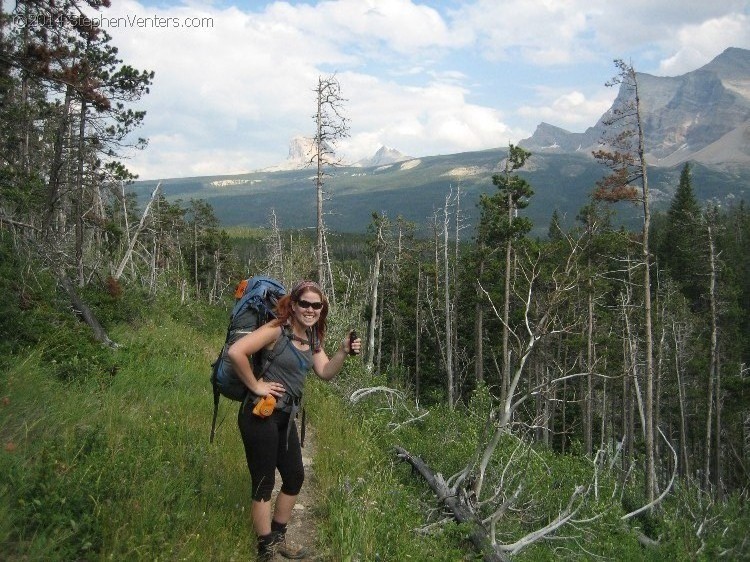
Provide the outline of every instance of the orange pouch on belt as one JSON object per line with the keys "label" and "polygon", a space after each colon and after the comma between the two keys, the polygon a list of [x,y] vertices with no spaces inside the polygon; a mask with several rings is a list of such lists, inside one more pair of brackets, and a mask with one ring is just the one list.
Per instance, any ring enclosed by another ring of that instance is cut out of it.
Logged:
{"label": "orange pouch on belt", "polygon": [[255,405],[252,412],[256,415],[263,418],[271,416],[273,414],[276,403],[276,400],[274,396],[269,394],[258,401]]}

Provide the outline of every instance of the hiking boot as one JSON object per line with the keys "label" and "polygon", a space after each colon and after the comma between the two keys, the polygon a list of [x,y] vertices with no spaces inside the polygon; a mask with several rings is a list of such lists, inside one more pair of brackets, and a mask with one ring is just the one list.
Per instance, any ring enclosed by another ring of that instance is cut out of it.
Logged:
{"label": "hiking boot", "polygon": [[277,548],[279,543],[278,537],[274,534],[270,534],[263,537],[260,537],[258,543],[258,549],[257,562],[271,562],[276,559]]}
{"label": "hiking boot", "polygon": [[284,558],[297,560],[305,558],[307,554],[303,547],[296,545],[287,539],[285,533],[277,533],[273,546],[276,552]]}
{"label": "hiking boot", "polygon": [[276,558],[276,551],[275,547],[270,547],[270,548],[259,550],[258,555],[256,559],[259,562],[273,562]]}

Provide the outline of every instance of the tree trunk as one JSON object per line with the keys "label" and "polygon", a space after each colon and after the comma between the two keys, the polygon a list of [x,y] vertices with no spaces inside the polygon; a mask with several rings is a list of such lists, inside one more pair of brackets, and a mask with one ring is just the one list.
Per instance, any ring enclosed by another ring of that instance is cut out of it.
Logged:
{"label": "tree trunk", "polygon": [[449,221],[449,195],[446,199],[444,211],[444,227],[443,231],[444,235],[443,247],[444,271],[444,298],[446,335],[445,333],[446,356],[447,393],[449,409],[453,409],[454,405],[454,382],[453,359],[453,337],[452,333],[453,327],[451,309],[450,286],[449,272],[450,268],[449,261],[449,233],[448,229]]}
{"label": "tree trunk", "polygon": [[[129,261],[138,238],[143,229],[150,210],[159,190],[161,183],[158,183],[152,194],[149,202],[145,208],[136,231],[130,239],[127,250],[113,276],[117,281],[122,275],[125,267]],[[195,265],[196,287],[197,285],[197,222],[196,220],[195,249]]]}
{"label": "tree trunk", "polygon": [[508,325],[510,314],[510,283],[511,261],[511,244],[509,239],[505,245],[505,283],[503,291],[503,366],[502,379],[500,382],[500,401],[505,403],[505,398],[508,393],[508,385],[510,377],[510,347],[509,343],[510,329]]}
{"label": "tree trunk", "polygon": [[[543,425],[542,442],[546,447],[550,447],[551,443],[550,436],[554,430],[553,427],[553,407],[555,396],[554,386],[551,390],[545,391],[543,399]],[[549,384],[549,373],[546,366],[542,366],[542,383],[545,385]]]}
{"label": "tree trunk", "polygon": [[721,435],[722,435],[721,415],[722,411],[721,384],[721,359],[718,354],[717,349],[716,370],[716,439],[715,456],[716,468],[716,480],[717,500],[722,501],[724,497],[723,488],[723,466],[722,443]]}
{"label": "tree trunk", "polygon": [[336,296],[330,257],[327,244],[327,238],[325,235],[325,230],[324,228],[323,244],[324,262],[327,282],[324,285],[328,291],[327,295],[331,303],[335,307],[336,305]]}
{"label": "tree trunk", "polygon": [[[535,415],[536,419],[535,424],[535,439],[538,443],[543,441],[546,433],[545,428],[546,421],[545,410],[545,405],[547,398],[547,390],[545,390],[536,394],[535,399]],[[542,388],[542,381],[543,377],[541,361],[533,361],[534,383],[534,388]]]}
{"label": "tree trunk", "polygon": [[[662,408],[661,400],[662,394],[662,383],[664,379],[664,361],[667,333],[667,318],[666,303],[661,306],[657,299],[656,309],[660,311],[661,318],[659,322],[660,328],[660,334],[658,348],[657,348],[655,388],[654,393],[655,397],[654,412],[654,429],[662,428],[662,418],[661,414]],[[655,459],[661,459],[662,451],[659,440],[655,441]],[[657,487],[657,492],[660,487],[660,480],[658,477],[655,483]],[[660,294],[657,289],[657,296]]]}
{"label": "tree trunk", "polygon": [[317,226],[316,230],[317,238],[316,249],[318,282],[322,283],[324,277],[323,250],[323,230],[324,226],[323,221],[323,143],[322,132],[323,126],[322,122],[323,100],[323,83],[320,76],[318,80],[317,99],[316,124],[316,149],[317,153],[316,158],[317,162],[316,179],[316,222]]}
{"label": "tree trunk", "polygon": [[371,287],[370,304],[370,316],[368,328],[367,349],[367,353],[366,364],[368,371],[372,372],[374,365],[375,341],[375,331],[377,318],[378,292],[380,272],[381,263],[382,259],[379,250],[376,250],[375,258],[375,262],[373,266],[373,274]]}
{"label": "tree trunk", "polygon": [[93,312],[79,296],[76,291],[73,283],[63,274],[59,274],[58,279],[63,288],[69,296],[74,312],[87,324],[91,327],[96,340],[110,347],[117,347],[117,344],[111,340]]}
{"label": "tree trunk", "polygon": [[627,311],[625,298],[623,296],[622,309],[622,313],[624,322],[622,339],[623,347],[622,352],[623,356],[622,363],[623,386],[622,391],[622,433],[623,443],[622,470],[623,474],[627,474],[634,454],[634,415],[632,405],[632,393],[631,389],[632,379],[632,369],[629,350],[630,346],[629,336],[625,330],[628,325],[627,320]]}
{"label": "tree trunk", "polygon": [[78,168],[77,173],[75,223],[76,227],[75,234],[75,255],[78,286],[82,287],[85,282],[83,253],[84,233],[83,208],[84,192],[84,161],[85,139],[85,132],[87,105],[85,98],[81,100],[78,145]]}
{"label": "tree trunk", "polygon": [[383,330],[384,310],[384,290],[380,290],[377,298],[378,304],[377,327],[377,339],[376,366],[375,373],[379,375],[381,374],[382,358]]}
{"label": "tree trunk", "polygon": [[709,292],[711,321],[710,360],[708,376],[708,383],[706,403],[707,407],[704,468],[704,488],[708,490],[711,483],[710,471],[711,465],[711,451],[713,416],[717,364],[718,344],[716,289],[715,285],[716,277],[715,249],[711,222],[709,218],[707,229],[709,248],[709,261],[710,269]]}
{"label": "tree trunk", "polygon": [[645,417],[646,429],[645,436],[646,458],[646,497],[649,503],[654,501],[656,491],[654,445],[654,386],[653,341],[650,270],[650,248],[649,243],[650,221],[650,212],[649,191],[643,129],[638,83],[633,70],[633,79],[635,91],[635,99],[636,119],[638,134],[638,160],[641,173],[643,213],[642,247],[644,302],[645,362],[646,393],[645,408]]}
{"label": "tree trunk", "polygon": [[422,329],[421,324],[421,317],[420,313],[421,307],[420,297],[421,293],[422,276],[421,263],[418,267],[417,292],[416,298],[415,323],[416,325],[415,332],[415,395],[417,403],[419,402],[420,394],[420,378],[421,374],[420,367],[420,355],[421,351],[420,347],[421,343],[421,333]]}
{"label": "tree trunk", "polygon": [[200,282],[198,276],[198,228],[197,219],[194,219],[194,229],[193,233],[194,237],[194,275],[195,281],[196,299],[200,299]]}
{"label": "tree trunk", "polygon": [[[586,394],[584,404],[584,450],[586,455],[591,455],[593,451],[593,437],[592,433],[593,419],[593,380],[594,358],[594,310],[593,287],[593,281],[589,278],[587,335],[586,384]],[[589,262],[589,271],[591,266]]]}
{"label": "tree trunk", "polygon": [[680,425],[680,449],[681,469],[679,473],[683,477],[690,474],[690,470],[689,455],[687,441],[687,424],[685,406],[686,407],[683,377],[683,369],[681,361],[684,342],[679,333],[679,329],[677,323],[673,320],[672,327],[674,342],[674,352],[675,368],[678,390]]}
{"label": "tree trunk", "polygon": [[566,453],[567,435],[567,405],[568,401],[567,396],[567,386],[568,382],[566,379],[563,383],[562,394],[561,426],[561,452],[563,455]]}
{"label": "tree trunk", "polygon": [[484,270],[484,261],[482,257],[480,262],[478,279],[477,280],[477,301],[475,305],[475,377],[478,385],[484,381],[483,373],[484,369],[483,348],[483,312],[481,288],[480,284]]}
{"label": "tree trunk", "polygon": [[66,137],[69,131],[70,107],[73,95],[73,90],[72,86],[67,86],[63,105],[61,108],[61,115],[55,135],[55,141],[53,151],[53,157],[51,165],[48,186],[48,197],[47,220],[45,221],[48,237],[59,227],[58,214],[60,210],[60,202],[62,195],[62,184],[63,154]]}
{"label": "tree trunk", "polygon": [[482,555],[485,562],[508,562],[508,558],[498,552],[492,547],[487,530],[468,505],[464,497],[451,492],[445,482],[440,475],[436,475],[420,458],[414,456],[400,447],[396,447],[396,455],[410,464],[425,480],[436,495],[452,512],[457,522],[469,524],[471,528],[470,537],[473,544]]}

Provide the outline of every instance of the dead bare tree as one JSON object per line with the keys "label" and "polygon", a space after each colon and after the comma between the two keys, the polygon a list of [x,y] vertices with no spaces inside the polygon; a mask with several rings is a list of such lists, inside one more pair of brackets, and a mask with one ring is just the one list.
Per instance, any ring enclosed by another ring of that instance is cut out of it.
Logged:
{"label": "dead bare tree", "polygon": [[[442,474],[434,472],[423,460],[400,447],[396,447],[396,454],[402,460],[409,463],[425,480],[438,498],[453,514],[456,521],[471,524],[470,539],[482,556],[485,562],[506,562],[510,560],[509,555],[514,555],[531,545],[549,536],[571,521],[583,504],[580,497],[588,493],[590,486],[576,485],[567,504],[550,522],[536,529],[511,543],[498,543],[496,533],[496,526],[509,509],[515,508],[523,489],[523,484],[508,486],[514,492],[504,497],[492,514],[483,519],[478,514],[478,504],[474,496],[444,478]],[[499,499],[505,486],[500,485],[492,498]],[[508,472],[513,464],[513,456],[502,472]],[[522,474],[522,470],[515,473]]]}
{"label": "dead bare tree", "polygon": [[645,505],[631,512],[626,514],[621,517],[622,520],[627,520],[643,512],[651,509],[665,498],[671,490],[677,474],[677,453],[662,431],[658,429],[660,434],[671,451],[674,459],[674,470],[670,481],[658,498],[655,498]]}
{"label": "dead bare tree", "polygon": [[450,276],[449,239],[450,210],[452,195],[452,189],[446,196],[445,205],[443,211],[444,218],[443,229],[444,286],[443,289],[444,295],[445,341],[445,361],[447,384],[447,390],[448,404],[451,409],[454,407],[454,364],[453,360],[454,346],[454,341],[452,335],[454,329],[451,312],[452,304],[450,291],[451,287]]}
{"label": "dead bare tree", "polygon": [[374,212],[372,217],[373,221],[371,226],[374,236],[373,247],[375,252],[370,285],[370,317],[368,326],[367,343],[367,354],[365,359],[365,363],[368,370],[371,372],[374,366],[375,350],[375,331],[377,320],[378,302],[378,293],[381,274],[382,264],[387,247],[387,238],[390,225],[388,219],[383,215]]}
{"label": "dead bare tree", "polygon": [[281,233],[276,214],[274,209],[271,209],[269,216],[269,225],[270,229],[265,239],[266,255],[268,260],[266,268],[269,274],[279,278],[283,278],[284,265],[283,246],[281,238]]}
{"label": "dead bare tree", "polygon": [[420,397],[421,369],[421,363],[420,359],[422,326],[421,303],[421,289],[423,276],[421,262],[419,263],[417,277],[417,287],[415,313],[415,394],[417,402],[419,402]]}
{"label": "dead bare tree", "polygon": [[[528,393],[521,393],[519,387],[528,359],[541,338],[560,331],[567,331],[571,326],[564,325],[558,313],[572,295],[579,280],[576,256],[580,250],[579,241],[569,238],[570,255],[565,264],[548,275],[553,287],[544,293],[536,286],[542,273],[542,258],[538,253],[533,255],[524,251],[519,262],[519,275],[523,280],[524,293],[517,296],[524,304],[524,320],[521,332],[508,325],[509,333],[515,342],[516,368],[509,380],[508,389],[499,406],[491,411],[487,430],[494,429],[488,443],[479,443],[475,454],[461,471],[446,480],[440,474],[436,474],[418,458],[403,449],[397,451],[398,456],[410,463],[420,472],[443,503],[453,511],[456,520],[472,522],[472,540],[486,560],[507,560],[507,556],[518,552],[554,532],[568,522],[577,511],[576,502],[589,487],[578,485],[573,491],[567,506],[549,523],[521,538],[507,544],[498,544],[495,534],[496,524],[507,510],[515,505],[523,487],[522,482],[507,486],[502,475],[496,488],[487,498],[483,497],[484,485],[491,460],[503,436],[510,435],[510,425],[514,413],[528,397]],[[493,506],[494,511],[488,518],[480,519],[478,506]],[[498,319],[502,321],[503,313],[494,304],[488,293],[482,289]],[[544,306],[537,306],[539,297],[545,299]],[[503,473],[509,470],[512,457]]]}
{"label": "dead bare tree", "polygon": [[[541,338],[556,333],[569,330],[571,326],[563,324],[557,314],[572,294],[579,282],[579,271],[576,258],[581,248],[579,240],[568,237],[571,252],[562,267],[553,272],[550,277],[552,288],[546,292],[544,306],[534,306],[536,283],[542,273],[540,255],[531,256],[524,252],[525,259],[519,262],[520,275],[525,279],[525,294],[518,294],[519,298],[524,305],[523,333],[506,324],[509,333],[515,341],[514,352],[517,357],[515,368],[509,380],[507,392],[503,394],[499,408],[494,414],[497,420],[494,435],[484,450],[479,462],[473,491],[477,498],[481,497],[486,471],[493,454],[502,436],[509,431],[509,426],[514,413],[530,394],[519,395],[518,388],[528,360]],[[497,318],[503,322],[504,314],[498,310],[487,291],[482,288]],[[534,310],[540,311],[540,316],[533,318]],[[467,466],[468,471],[473,470]]]}
{"label": "dead bare tree", "polygon": [[128,234],[129,240],[128,248],[119,265],[113,274],[113,279],[118,280],[122,275],[125,267],[128,263],[130,259],[139,236],[143,229],[149,214],[150,209],[156,197],[161,184],[160,182],[159,182],[152,193],[151,197],[141,217],[138,227],[132,237]]}
{"label": "dead bare tree", "polygon": [[343,114],[343,105],[346,100],[342,97],[340,84],[335,75],[324,77],[318,77],[318,83],[315,89],[317,106],[316,112],[313,118],[315,122],[316,132],[313,140],[314,145],[310,163],[316,166],[315,184],[316,188],[317,224],[317,240],[316,249],[318,282],[324,283],[325,275],[324,252],[324,213],[323,209],[324,193],[324,186],[327,166],[334,166],[338,163],[335,154],[335,145],[338,140],[349,136],[349,129],[348,120]]}
{"label": "dead bare tree", "polygon": [[593,152],[595,158],[610,168],[611,173],[599,182],[595,197],[609,202],[626,201],[641,203],[642,209],[641,258],[643,270],[643,299],[645,346],[645,450],[646,464],[645,471],[646,495],[649,501],[653,501],[656,489],[654,426],[654,362],[650,272],[651,268],[649,236],[650,232],[650,202],[645,143],[638,76],[633,65],[620,60],[614,60],[619,73],[607,85],[620,85],[619,102],[604,122],[609,128],[610,133],[603,141],[605,148]]}
{"label": "dead bare tree", "polygon": [[720,469],[721,465],[720,444],[720,393],[718,367],[718,333],[717,318],[718,314],[716,282],[717,274],[717,255],[715,245],[715,216],[715,210],[709,210],[706,214],[706,226],[709,251],[710,278],[709,283],[709,294],[711,323],[710,358],[708,380],[706,431],[704,469],[704,488],[709,489],[710,481],[712,428],[714,420],[712,416],[712,409],[715,402],[716,405],[716,478],[715,478],[717,493],[720,498],[721,492]]}

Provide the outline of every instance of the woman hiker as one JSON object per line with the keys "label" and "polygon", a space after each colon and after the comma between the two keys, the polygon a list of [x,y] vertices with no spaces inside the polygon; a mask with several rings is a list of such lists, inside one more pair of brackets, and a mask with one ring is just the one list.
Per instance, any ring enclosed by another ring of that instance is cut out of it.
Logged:
{"label": "woman hiker", "polygon": [[[361,343],[358,338],[346,337],[333,357],[329,358],[322,346],[325,335],[328,302],[319,285],[312,281],[303,281],[296,284],[288,294],[279,300],[275,319],[246,335],[230,346],[228,355],[233,366],[250,391],[239,412],[238,421],[252,482],[252,522],[258,541],[258,560],[271,560],[277,552],[287,558],[300,559],[306,554],[286,541],[285,536],[294,505],[304,479],[304,472],[300,443],[295,422],[295,417],[302,395],[306,376],[311,367],[320,379],[329,380],[339,373],[348,354],[359,354]],[[261,417],[253,413],[254,403],[270,395],[277,400],[269,417]],[[254,373],[249,357],[265,347],[263,373]],[[271,516],[271,499],[277,467],[281,476],[282,484]]]}

